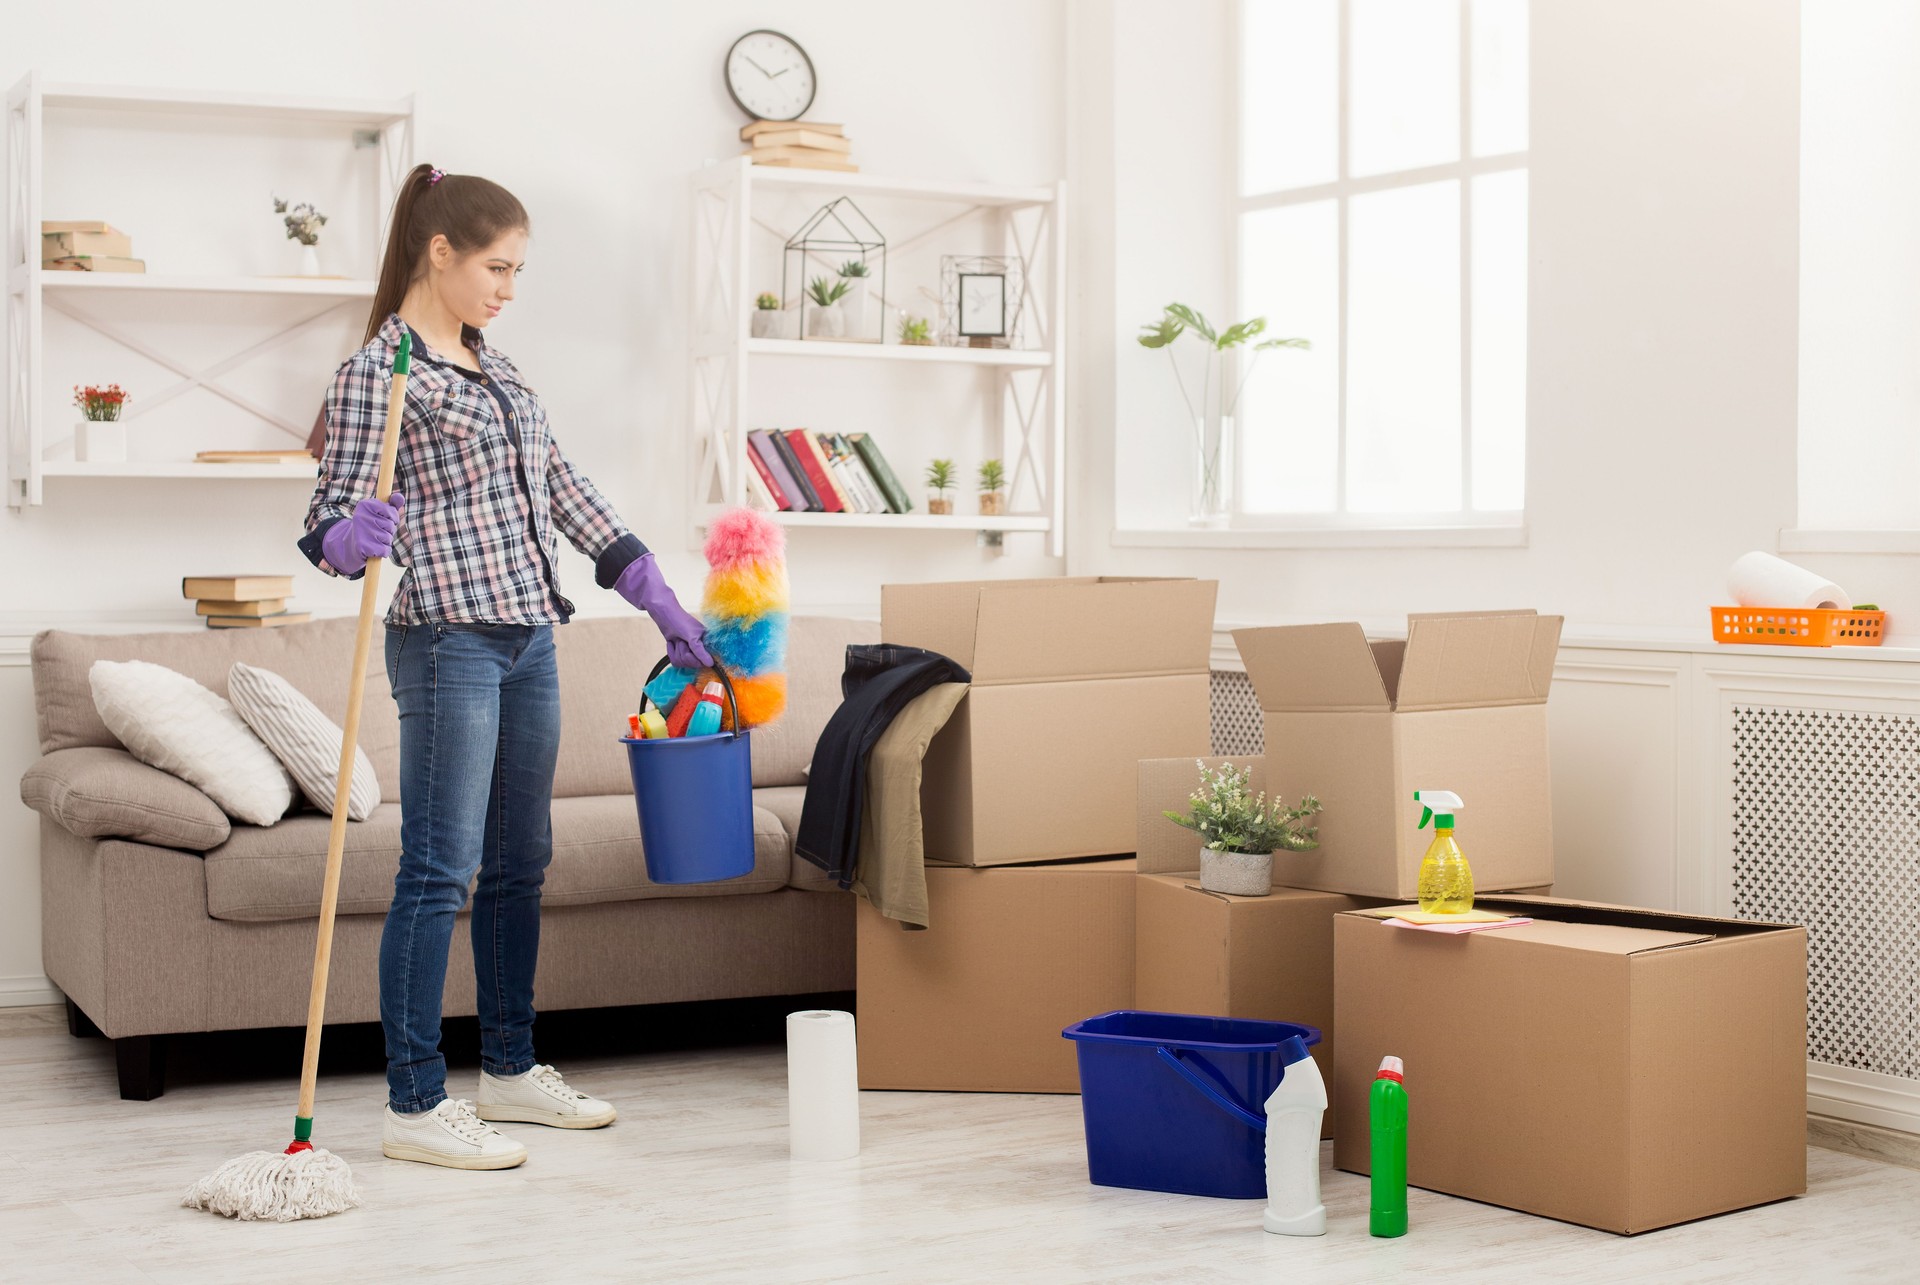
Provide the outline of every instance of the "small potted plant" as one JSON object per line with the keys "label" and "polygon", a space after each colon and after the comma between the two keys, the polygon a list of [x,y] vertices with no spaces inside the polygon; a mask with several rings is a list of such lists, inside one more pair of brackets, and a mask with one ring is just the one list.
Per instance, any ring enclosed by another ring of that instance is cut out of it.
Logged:
{"label": "small potted plant", "polygon": [[751,337],[775,339],[793,337],[787,333],[789,317],[782,308],[779,297],[771,293],[762,293],[757,296],[756,307],[751,320]]}
{"label": "small potted plant", "polygon": [[955,470],[952,460],[935,459],[926,467],[925,482],[928,489],[928,513],[936,515],[952,515],[953,503],[950,493],[955,481]]}
{"label": "small potted plant", "polygon": [[869,266],[863,258],[844,262],[838,270],[841,285],[845,286],[845,299],[840,305],[844,320],[844,332],[849,337],[865,337],[869,273]]}
{"label": "small potted plant", "polygon": [[1003,464],[999,459],[991,459],[983,462],[978,469],[979,511],[981,515],[999,515],[1005,512],[1004,484],[1005,480]]}
{"label": "small potted plant", "polygon": [[327,217],[308,202],[290,207],[288,202],[277,197],[273,198],[273,211],[283,215],[287,239],[298,242],[300,249],[300,276],[321,276],[317,247],[319,230],[327,221]]}
{"label": "small potted plant", "polygon": [[807,312],[807,338],[843,338],[846,330],[844,315],[837,304],[850,288],[844,280],[830,281],[823,277],[817,277],[810,283],[807,293],[815,306]]}
{"label": "small potted plant", "polygon": [[1198,760],[1201,785],[1190,797],[1191,811],[1186,814],[1166,810],[1165,817],[1201,835],[1200,885],[1203,890],[1243,896],[1266,896],[1272,886],[1272,854],[1276,851],[1305,851],[1317,847],[1317,828],[1307,823],[1323,809],[1311,795],[1292,808],[1249,791],[1250,771],[1228,763],[1211,770]]}
{"label": "small potted plant", "polygon": [[898,337],[901,344],[911,346],[932,346],[933,343],[929,319],[909,315],[904,315],[899,325]]}
{"label": "small potted plant", "polygon": [[74,440],[76,460],[84,462],[121,462],[127,459],[126,434],[121,420],[122,410],[130,396],[116,384],[104,386],[74,386],[74,403],[84,414],[77,426]]}

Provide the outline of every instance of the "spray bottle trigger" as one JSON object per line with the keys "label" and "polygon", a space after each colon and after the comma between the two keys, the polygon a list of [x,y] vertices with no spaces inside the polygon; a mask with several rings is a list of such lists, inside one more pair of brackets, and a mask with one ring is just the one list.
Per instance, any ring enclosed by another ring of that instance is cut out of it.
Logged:
{"label": "spray bottle trigger", "polygon": [[1427,827],[1434,815],[1433,810],[1429,807],[1423,807],[1423,813],[1418,828],[1423,829]]}

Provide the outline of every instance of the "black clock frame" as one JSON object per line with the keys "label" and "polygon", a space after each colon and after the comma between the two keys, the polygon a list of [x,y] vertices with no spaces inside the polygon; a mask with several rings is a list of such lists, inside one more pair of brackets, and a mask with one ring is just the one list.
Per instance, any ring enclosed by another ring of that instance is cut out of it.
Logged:
{"label": "black clock frame", "polygon": [[783,121],[799,121],[811,107],[818,90],[818,77],[810,56],[799,42],[782,32],[770,29],[755,29],[742,34],[730,46],[722,61],[722,77],[729,96],[739,110],[752,121],[770,121],[776,119],[760,116],[741,102],[731,81],[729,70],[733,53],[743,41],[752,36],[763,34],[776,37],[789,43],[799,53],[806,65],[811,87],[808,99],[793,117],[777,119]]}

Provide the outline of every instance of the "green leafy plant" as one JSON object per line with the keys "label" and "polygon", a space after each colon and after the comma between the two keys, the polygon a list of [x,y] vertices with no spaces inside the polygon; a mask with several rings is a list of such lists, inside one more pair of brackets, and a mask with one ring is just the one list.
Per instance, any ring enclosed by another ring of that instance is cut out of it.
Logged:
{"label": "green leafy plant", "polygon": [[1249,792],[1250,771],[1227,763],[1210,771],[1198,758],[1201,785],[1190,797],[1191,812],[1184,814],[1170,810],[1163,813],[1168,819],[1201,835],[1205,847],[1219,852],[1270,853],[1280,850],[1303,851],[1317,847],[1317,827],[1305,824],[1322,811],[1321,802],[1309,795],[1293,808],[1267,799],[1266,794]]}
{"label": "green leafy plant", "polygon": [[756,305],[757,310],[778,310],[781,306],[780,298],[771,293],[762,293],[757,296]]}
{"label": "green leafy plant", "polygon": [[319,229],[328,221],[312,204],[304,203],[289,208],[288,202],[277,197],[272,197],[274,213],[283,214],[287,237],[307,246],[317,245]]}
{"label": "green leafy plant", "polygon": [[852,288],[845,280],[831,281],[823,277],[816,277],[810,284],[807,292],[816,304],[822,307],[831,307]]}
{"label": "green leafy plant", "polygon": [[[1256,366],[1260,354],[1275,349],[1309,350],[1312,344],[1304,338],[1272,338],[1254,342],[1266,330],[1267,322],[1263,316],[1232,324],[1223,331],[1216,331],[1202,314],[1184,304],[1170,303],[1157,321],[1142,326],[1138,342],[1148,349],[1166,349],[1188,410],[1196,417],[1203,416],[1214,378],[1216,355],[1251,344],[1254,359],[1248,363],[1230,397],[1220,403],[1222,415],[1233,415],[1241,392]],[[1207,352],[1201,385],[1201,405],[1196,408],[1171,351],[1174,340],[1189,330],[1206,344]]]}
{"label": "green leafy plant", "polygon": [[982,493],[994,493],[1001,490],[1006,480],[1002,461],[995,459],[983,461],[978,469],[979,489]]}
{"label": "green leafy plant", "polygon": [[865,278],[869,276],[869,265],[863,260],[849,260],[842,264],[838,270],[839,277],[847,278]]}
{"label": "green leafy plant", "polygon": [[909,315],[902,318],[899,328],[899,340],[903,345],[931,345],[931,327],[928,319]]}
{"label": "green leafy plant", "polygon": [[925,474],[925,483],[928,488],[937,494],[944,496],[953,487],[955,480],[955,468],[952,460],[934,459],[927,466]]}

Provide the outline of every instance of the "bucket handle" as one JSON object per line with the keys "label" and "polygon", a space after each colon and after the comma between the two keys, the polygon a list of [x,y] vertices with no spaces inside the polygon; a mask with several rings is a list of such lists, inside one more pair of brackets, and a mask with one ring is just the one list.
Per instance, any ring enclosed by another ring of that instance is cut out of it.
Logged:
{"label": "bucket handle", "polygon": [[[1265,1115],[1254,1113],[1225,1093],[1182,1056],[1183,1051],[1162,1045],[1156,1048],[1157,1054],[1163,1061],[1218,1107],[1250,1128],[1264,1133],[1268,1127]],[[1211,1071],[1211,1067],[1203,1061],[1199,1064]]]}
{"label": "bucket handle", "polygon": [[[726,693],[729,707],[733,717],[733,730],[726,735],[737,737],[742,731],[736,696],[730,679],[724,668],[715,663],[712,667],[722,683]],[[650,701],[646,689],[671,663],[669,658],[664,656],[652,667],[642,691],[638,712],[644,714]]]}

